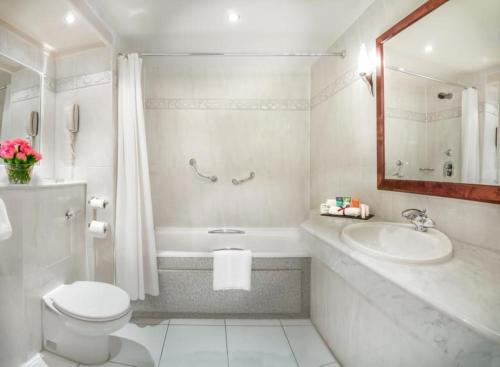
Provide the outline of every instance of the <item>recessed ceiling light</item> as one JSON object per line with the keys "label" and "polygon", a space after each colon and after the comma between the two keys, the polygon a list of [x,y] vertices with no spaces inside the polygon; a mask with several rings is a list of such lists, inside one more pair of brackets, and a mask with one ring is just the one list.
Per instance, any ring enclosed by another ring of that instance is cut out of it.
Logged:
{"label": "recessed ceiling light", "polygon": [[429,44],[430,45],[426,45],[424,48],[424,52],[427,53],[431,53],[433,50],[433,46]]}
{"label": "recessed ceiling light", "polygon": [[64,19],[67,24],[72,24],[74,23],[76,19],[74,14],[72,12],[68,12],[65,16]]}
{"label": "recessed ceiling light", "polygon": [[240,14],[234,11],[229,11],[227,17],[228,15],[228,21],[233,24],[238,22],[240,19]]}

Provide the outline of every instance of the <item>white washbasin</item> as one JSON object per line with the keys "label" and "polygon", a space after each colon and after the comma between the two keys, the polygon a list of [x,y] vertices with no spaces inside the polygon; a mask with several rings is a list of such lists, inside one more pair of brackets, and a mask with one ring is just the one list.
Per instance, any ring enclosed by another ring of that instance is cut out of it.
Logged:
{"label": "white washbasin", "polygon": [[420,232],[416,230],[413,224],[382,222],[375,222],[371,223],[358,223],[349,225],[344,228],[341,236],[344,242],[358,250],[373,256],[396,262],[418,264],[427,264],[443,262],[449,259],[453,256],[453,247],[451,241],[446,235],[439,231],[431,228],[426,232]]}

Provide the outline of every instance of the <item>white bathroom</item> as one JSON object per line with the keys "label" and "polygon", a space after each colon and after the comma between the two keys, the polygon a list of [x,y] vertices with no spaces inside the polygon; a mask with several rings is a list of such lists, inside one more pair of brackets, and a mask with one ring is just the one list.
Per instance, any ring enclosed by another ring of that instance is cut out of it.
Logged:
{"label": "white bathroom", "polygon": [[0,329],[0,367],[500,367],[500,3],[496,0],[190,0],[0,0]]}

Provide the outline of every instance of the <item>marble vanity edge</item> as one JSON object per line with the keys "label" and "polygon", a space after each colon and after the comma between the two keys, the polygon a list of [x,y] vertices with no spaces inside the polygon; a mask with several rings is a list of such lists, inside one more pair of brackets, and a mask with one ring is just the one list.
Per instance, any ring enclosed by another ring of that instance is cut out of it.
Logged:
{"label": "marble vanity edge", "polygon": [[48,189],[62,187],[67,187],[85,185],[88,183],[85,181],[65,181],[63,182],[44,182],[24,185],[20,184],[0,184],[0,191],[17,190],[31,190]]}
{"label": "marble vanity edge", "polygon": [[326,226],[311,219],[301,224],[301,228],[314,237],[317,241],[312,241],[311,247],[312,256],[320,261],[346,281],[355,289],[374,304],[383,313],[424,342],[430,343],[454,360],[466,360],[476,366],[493,366],[492,361],[498,361],[500,357],[500,340],[497,335],[490,333],[480,326],[472,324],[469,320],[463,319],[454,315],[398,284],[366,264],[357,256],[356,252],[340,240],[341,227],[353,221],[345,220],[337,228]]}

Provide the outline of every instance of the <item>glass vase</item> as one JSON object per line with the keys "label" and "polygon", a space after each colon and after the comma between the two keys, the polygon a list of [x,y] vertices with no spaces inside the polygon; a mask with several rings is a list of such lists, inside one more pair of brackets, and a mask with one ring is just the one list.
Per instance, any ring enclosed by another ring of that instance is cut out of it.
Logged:
{"label": "glass vase", "polygon": [[31,180],[33,168],[34,164],[10,164],[6,163],[5,165],[9,181],[9,183],[14,184],[29,184]]}

